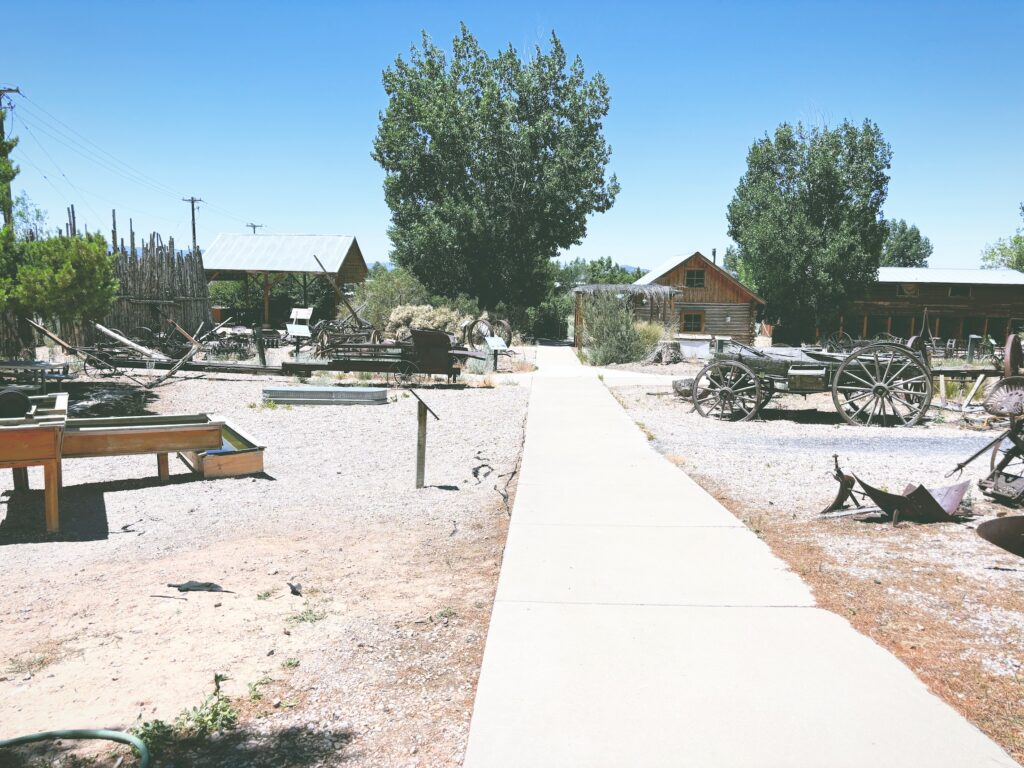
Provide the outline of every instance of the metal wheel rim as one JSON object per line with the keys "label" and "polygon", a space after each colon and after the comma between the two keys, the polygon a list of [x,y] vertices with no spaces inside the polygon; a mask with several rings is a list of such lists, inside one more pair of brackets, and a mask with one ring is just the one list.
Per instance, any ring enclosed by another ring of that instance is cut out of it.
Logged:
{"label": "metal wheel rim", "polygon": [[[1009,438],[1005,438],[994,446],[991,454],[990,465],[990,471],[995,472],[999,464],[1004,458],[1007,452],[1011,451],[1015,446]],[[1005,467],[1001,470],[1003,473],[1020,476],[1024,476],[1024,456],[1018,455],[1011,458]]]}
{"label": "metal wheel rim", "polygon": [[696,410],[702,417],[733,421],[746,421],[756,416],[762,406],[762,389],[760,381],[750,368],[740,363],[731,361],[715,361],[704,367],[694,380],[691,396]]}
{"label": "metal wheel rim", "polygon": [[495,335],[495,330],[488,321],[481,318],[473,322],[470,326],[467,335],[467,342],[472,349],[486,351],[488,347],[485,339]]}
{"label": "metal wheel rim", "polygon": [[854,346],[852,337],[844,331],[837,331],[826,338],[823,347],[827,350],[833,350],[838,352],[852,350]]}
{"label": "metal wheel rim", "polygon": [[1021,344],[1020,338],[1014,333],[1007,337],[1004,349],[1003,360],[1003,373],[1004,377],[1017,376],[1024,360],[1024,351]]}
{"label": "metal wheel rim", "polygon": [[404,361],[395,364],[389,374],[390,379],[395,386],[402,387],[409,387],[417,385],[421,381],[422,377],[416,364],[408,361]]}
{"label": "metal wheel rim", "polygon": [[833,400],[837,411],[843,420],[852,425],[871,426],[884,426],[887,418],[896,426],[912,426],[918,423],[927,411],[932,395],[932,386],[930,372],[917,356],[907,349],[897,345],[880,344],[866,347],[850,355],[841,365],[836,373],[832,389]]}

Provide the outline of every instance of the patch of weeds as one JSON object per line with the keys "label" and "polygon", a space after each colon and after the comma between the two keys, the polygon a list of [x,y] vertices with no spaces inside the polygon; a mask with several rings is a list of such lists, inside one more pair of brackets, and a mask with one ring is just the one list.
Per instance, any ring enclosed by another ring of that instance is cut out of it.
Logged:
{"label": "patch of weeds", "polygon": [[[179,737],[176,731],[170,724],[162,720],[157,719],[144,722],[130,729],[130,733],[144,742],[153,755],[161,755],[167,752]],[[137,755],[137,750],[133,750]]]}
{"label": "patch of weeds", "polygon": [[268,399],[261,402],[251,402],[246,406],[251,409],[263,411],[264,410],[276,410],[278,406],[277,402],[271,399]]}
{"label": "patch of weeds", "polygon": [[263,601],[267,600],[273,595],[273,590],[266,590],[258,593],[257,595],[257,599]]}
{"label": "patch of weeds", "polygon": [[300,660],[296,658],[286,658],[282,663],[281,667],[288,669],[294,669],[300,666]]}
{"label": "patch of weeds", "polygon": [[651,442],[655,441],[655,435],[648,429],[644,423],[637,421],[636,423],[639,428],[644,434],[647,440]]}
{"label": "patch of weeds", "polygon": [[289,617],[288,620],[295,623],[314,623],[325,619],[327,615],[326,611],[307,605],[304,609]]}
{"label": "patch of weeds", "polygon": [[34,675],[38,672],[54,662],[56,658],[47,654],[35,654],[27,653],[9,659],[9,664],[7,668],[7,673],[20,676]]}
{"label": "patch of weeds", "polygon": [[220,683],[227,679],[224,675],[214,674],[214,692],[207,697],[202,704],[189,710],[185,710],[179,714],[175,721],[175,727],[189,738],[202,738],[214,732],[231,729],[236,725],[238,714],[228,698],[224,697],[220,689]]}
{"label": "patch of weeds", "polygon": [[131,729],[131,733],[142,740],[156,759],[170,754],[181,746],[191,745],[203,740],[214,733],[233,729],[237,725],[238,713],[228,698],[223,695],[220,686],[223,681],[227,679],[224,675],[214,674],[214,690],[199,706],[183,710],[176,718],[172,725],[160,719],[144,722]]}
{"label": "patch of weeds", "polygon": [[251,701],[259,701],[263,699],[263,693],[259,688],[274,681],[268,676],[264,676],[254,682],[248,683],[248,696]]}

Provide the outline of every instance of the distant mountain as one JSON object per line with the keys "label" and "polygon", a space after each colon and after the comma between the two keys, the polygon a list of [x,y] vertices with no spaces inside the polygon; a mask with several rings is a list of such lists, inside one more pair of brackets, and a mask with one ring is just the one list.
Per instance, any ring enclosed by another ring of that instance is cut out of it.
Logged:
{"label": "distant mountain", "polygon": [[622,268],[627,270],[632,271],[640,270],[641,274],[646,274],[649,270],[649,268],[643,267],[634,266],[625,264],[619,264]]}

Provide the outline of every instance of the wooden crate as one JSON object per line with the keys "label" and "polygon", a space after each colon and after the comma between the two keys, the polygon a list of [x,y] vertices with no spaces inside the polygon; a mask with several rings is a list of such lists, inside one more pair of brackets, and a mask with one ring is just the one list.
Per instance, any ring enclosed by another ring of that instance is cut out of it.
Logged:
{"label": "wooden crate", "polygon": [[199,451],[183,451],[178,454],[192,470],[207,479],[240,476],[262,473],[264,469],[263,454],[265,446],[260,445],[256,440],[229,423],[225,422],[222,428],[221,439],[217,448]]}

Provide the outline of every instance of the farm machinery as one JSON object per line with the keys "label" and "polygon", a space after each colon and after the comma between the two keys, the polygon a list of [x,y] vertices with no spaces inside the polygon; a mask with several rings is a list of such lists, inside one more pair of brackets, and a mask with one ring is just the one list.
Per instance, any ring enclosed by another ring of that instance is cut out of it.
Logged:
{"label": "farm machinery", "polygon": [[832,351],[820,348],[776,347],[761,349],[730,341],[719,350],[693,380],[691,396],[696,410],[701,416],[723,420],[743,421],[755,418],[776,393],[809,394],[830,393],[837,412],[848,424],[868,426],[912,426],[919,423],[929,409],[933,393],[933,376],[940,374],[949,378],[1016,374],[1021,365],[1020,341],[1014,336],[1007,341],[1003,372],[997,369],[944,369],[933,373],[923,339],[916,337],[903,344],[886,341],[866,343],[849,351]]}

